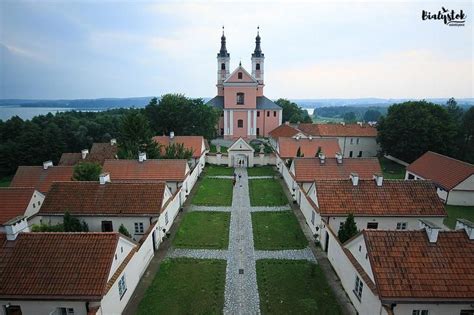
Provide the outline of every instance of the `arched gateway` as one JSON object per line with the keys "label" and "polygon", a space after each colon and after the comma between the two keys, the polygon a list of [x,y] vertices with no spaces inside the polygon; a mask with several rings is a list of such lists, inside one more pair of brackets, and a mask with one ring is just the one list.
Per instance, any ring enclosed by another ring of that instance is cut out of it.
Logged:
{"label": "arched gateway", "polygon": [[246,142],[243,138],[240,138],[234,142],[228,150],[228,167],[254,167],[254,162],[253,160],[254,156],[254,150],[251,145]]}

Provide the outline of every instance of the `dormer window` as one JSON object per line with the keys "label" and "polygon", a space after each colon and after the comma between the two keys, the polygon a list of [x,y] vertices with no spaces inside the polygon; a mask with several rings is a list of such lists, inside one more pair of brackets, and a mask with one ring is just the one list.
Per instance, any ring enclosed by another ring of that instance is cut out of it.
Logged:
{"label": "dormer window", "polygon": [[260,70],[260,65],[258,62],[256,65],[256,70]]}
{"label": "dormer window", "polygon": [[242,79],[243,77],[243,76],[242,72],[239,72],[238,75],[238,79]]}
{"label": "dormer window", "polygon": [[225,70],[225,63],[221,63],[221,70]]}
{"label": "dormer window", "polygon": [[237,104],[239,105],[243,105],[244,103],[244,93],[240,93],[242,92],[238,93],[237,94]]}

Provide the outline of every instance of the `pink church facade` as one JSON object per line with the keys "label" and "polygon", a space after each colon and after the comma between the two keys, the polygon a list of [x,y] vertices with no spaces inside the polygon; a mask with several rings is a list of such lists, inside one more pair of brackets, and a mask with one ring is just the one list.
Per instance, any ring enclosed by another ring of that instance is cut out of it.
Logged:
{"label": "pink church facade", "polygon": [[218,128],[218,133],[226,139],[236,139],[241,137],[245,139],[251,139],[259,137],[267,137],[271,131],[281,125],[282,121],[282,108],[269,99],[265,97],[263,93],[264,83],[264,55],[259,44],[261,39],[258,33],[256,39],[256,46],[251,58],[252,70],[250,74],[241,64],[231,73],[229,72],[230,55],[227,51],[226,46],[226,39],[223,32],[221,39],[221,49],[217,56],[217,96],[212,99],[207,104],[222,109],[222,115],[219,121]]}

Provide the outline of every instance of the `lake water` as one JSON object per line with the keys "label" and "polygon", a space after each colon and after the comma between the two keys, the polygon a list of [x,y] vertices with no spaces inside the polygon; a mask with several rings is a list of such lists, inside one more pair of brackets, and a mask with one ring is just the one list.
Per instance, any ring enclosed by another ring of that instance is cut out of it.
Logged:
{"label": "lake water", "polygon": [[80,110],[75,108],[39,107],[31,107],[9,106],[0,106],[0,120],[5,121],[14,116],[18,116],[24,120],[33,118],[35,116],[41,115],[45,115],[49,113],[56,114],[54,113],[75,110]]}

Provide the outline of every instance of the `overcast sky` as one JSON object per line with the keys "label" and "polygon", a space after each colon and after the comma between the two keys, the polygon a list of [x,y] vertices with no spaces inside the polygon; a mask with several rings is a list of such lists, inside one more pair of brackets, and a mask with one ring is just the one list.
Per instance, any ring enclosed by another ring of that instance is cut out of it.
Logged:
{"label": "overcast sky", "polygon": [[[191,97],[211,97],[215,95],[216,67],[216,55],[220,47],[221,28],[224,23],[228,50],[231,56],[231,68],[236,67],[241,59],[244,68],[250,69],[250,57],[255,45],[256,27],[260,25],[263,51],[265,55],[265,95],[271,98],[352,98],[371,97],[394,98],[473,97],[473,2],[431,1],[404,2],[398,1],[345,2],[333,1],[312,3],[289,1],[273,3],[228,2],[214,1],[183,2],[117,1],[43,1],[1,0],[0,5],[0,98],[80,98],[158,96],[167,93],[183,93]],[[421,10],[437,12],[443,4],[448,9],[462,10],[468,15],[465,27],[449,27],[438,21],[421,21]]]}

